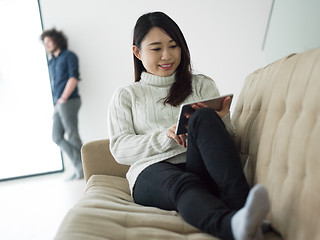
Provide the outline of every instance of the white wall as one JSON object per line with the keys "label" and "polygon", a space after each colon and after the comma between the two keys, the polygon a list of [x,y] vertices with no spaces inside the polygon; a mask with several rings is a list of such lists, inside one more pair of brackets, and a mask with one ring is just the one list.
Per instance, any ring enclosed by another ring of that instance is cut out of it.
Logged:
{"label": "white wall", "polygon": [[265,62],[266,64],[293,53],[299,53],[316,47],[320,47],[320,0],[283,0],[281,1],[275,1],[273,9],[265,45],[263,50]]}
{"label": "white wall", "polygon": [[225,1],[211,0],[164,0],[160,1],[141,0],[131,1],[119,0],[115,1],[97,0],[40,0],[44,27],[46,29],[53,27],[64,31],[69,38],[69,48],[78,54],[80,62],[80,72],[82,80],[79,86],[83,104],[79,114],[79,126],[81,136],[84,142],[108,137],[106,124],[107,106],[113,93],[117,87],[133,83],[133,65],[131,48],[133,27],[138,17],[147,12],[159,10],[165,12],[175,20],[182,30],[188,43],[195,72],[200,72],[211,77],[216,81],[221,93],[235,93],[234,105],[239,94],[246,75],[263,65],[263,58],[261,49],[272,0],[259,1],[253,0],[229,0]]}

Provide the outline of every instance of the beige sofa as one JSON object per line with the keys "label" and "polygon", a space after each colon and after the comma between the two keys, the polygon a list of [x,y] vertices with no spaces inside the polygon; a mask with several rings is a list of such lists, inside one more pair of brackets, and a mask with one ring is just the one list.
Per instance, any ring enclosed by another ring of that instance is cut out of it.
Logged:
{"label": "beige sofa", "polygon": [[[247,77],[233,113],[232,119],[236,127],[236,144],[239,150],[247,178],[251,185],[258,183],[265,185],[269,192],[271,203],[271,210],[267,217],[275,231],[265,234],[265,239],[270,240],[286,239],[291,240],[313,240],[320,239],[320,49],[314,49],[303,53],[290,55],[254,72]],[[87,183],[87,188],[83,197],[68,213],[61,224],[60,228],[56,235],[55,239],[86,239],[135,239],[139,240],[162,239],[175,239],[202,240],[217,239],[196,229],[185,222],[181,218],[175,211],[167,211],[150,207],[144,207],[133,203],[125,176],[128,167],[116,163],[109,152],[108,139],[87,143],[82,149],[84,170]]]}

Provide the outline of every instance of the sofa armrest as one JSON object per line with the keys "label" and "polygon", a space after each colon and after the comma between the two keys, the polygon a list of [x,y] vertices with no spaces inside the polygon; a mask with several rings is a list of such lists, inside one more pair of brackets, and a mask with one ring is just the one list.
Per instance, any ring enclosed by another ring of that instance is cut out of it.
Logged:
{"label": "sofa armrest", "polygon": [[81,150],[82,158],[84,173],[84,177],[86,181],[93,175],[109,175],[114,176],[125,177],[129,167],[128,165],[123,165],[116,162],[111,153],[109,149],[109,139],[104,139],[90,142],[84,144]]}

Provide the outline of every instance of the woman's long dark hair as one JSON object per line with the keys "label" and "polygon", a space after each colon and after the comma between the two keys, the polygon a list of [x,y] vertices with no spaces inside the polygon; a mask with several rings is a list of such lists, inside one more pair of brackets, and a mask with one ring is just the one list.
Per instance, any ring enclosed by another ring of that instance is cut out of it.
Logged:
{"label": "woman's long dark hair", "polygon": [[[173,106],[176,106],[182,103],[192,92],[192,73],[190,59],[190,53],[185,39],[179,27],[170,17],[165,14],[161,12],[152,12],[141,16],[137,21],[134,29],[133,38],[133,45],[137,46],[140,50],[141,46],[141,43],[147,33],[154,27],[158,27],[164,30],[177,44],[181,49],[181,61],[176,71],[175,80],[170,89],[168,95],[164,99],[164,103],[168,103]],[[141,73],[146,70],[143,65],[141,61],[133,54],[134,60],[134,64],[135,82],[140,81]]]}

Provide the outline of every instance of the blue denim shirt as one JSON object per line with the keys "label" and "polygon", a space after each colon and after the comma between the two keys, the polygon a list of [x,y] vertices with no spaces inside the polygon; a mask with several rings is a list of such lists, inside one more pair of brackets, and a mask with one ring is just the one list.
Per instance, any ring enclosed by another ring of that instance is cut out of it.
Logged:
{"label": "blue denim shirt", "polygon": [[[79,80],[78,59],[76,55],[72,52],[68,50],[62,50],[59,55],[56,59],[54,56],[50,59],[49,64],[49,69],[51,85],[54,105],[57,101],[61,96],[66,85],[68,80],[72,77],[74,77]],[[68,99],[72,98],[79,97],[78,91],[78,87],[76,87]]]}

